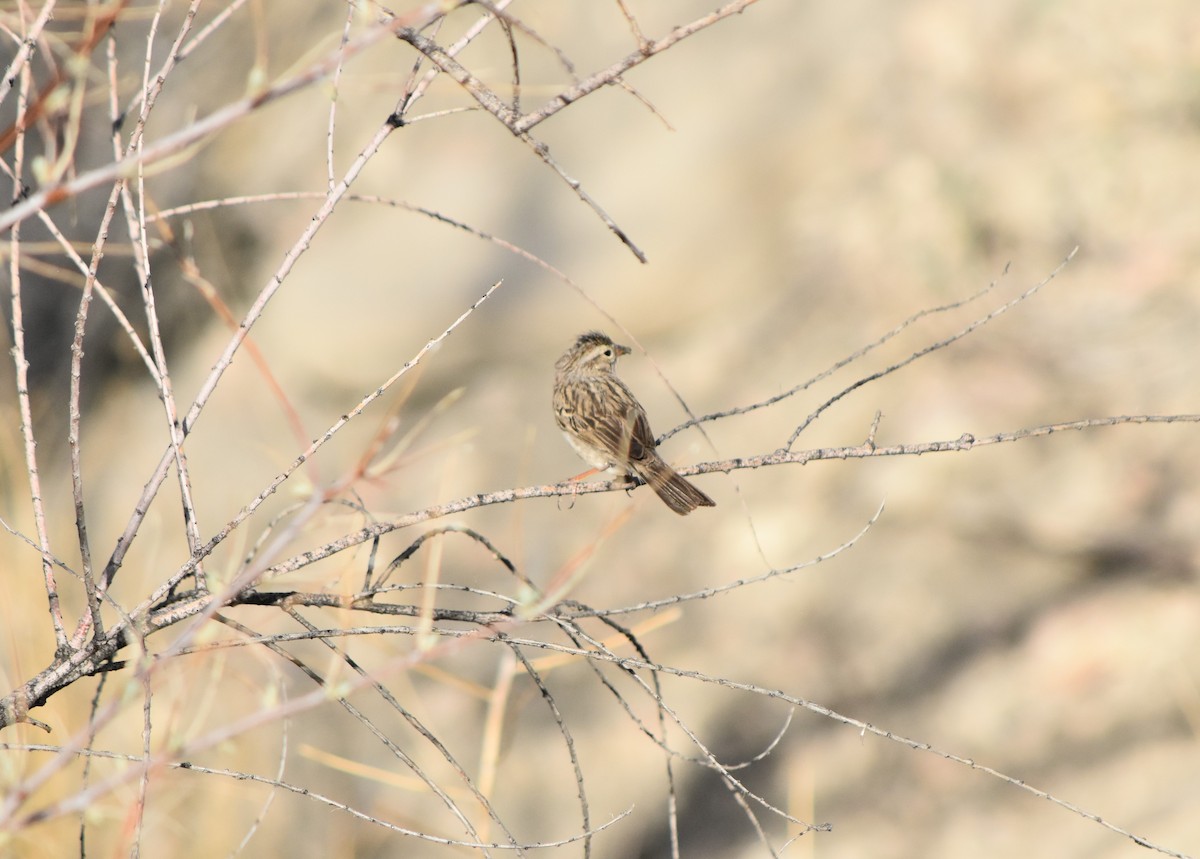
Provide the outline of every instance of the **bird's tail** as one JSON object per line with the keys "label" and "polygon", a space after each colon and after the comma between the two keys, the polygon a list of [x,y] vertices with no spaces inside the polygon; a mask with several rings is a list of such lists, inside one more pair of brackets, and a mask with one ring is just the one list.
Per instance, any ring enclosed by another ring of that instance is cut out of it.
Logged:
{"label": "bird's tail", "polygon": [[667,463],[657,456],[646,462],[638,463],[637,474],[650,485],[653,490],[669,508],[682,516],[701,506],[715,506],[715,502],[704,493],[673,470]]}

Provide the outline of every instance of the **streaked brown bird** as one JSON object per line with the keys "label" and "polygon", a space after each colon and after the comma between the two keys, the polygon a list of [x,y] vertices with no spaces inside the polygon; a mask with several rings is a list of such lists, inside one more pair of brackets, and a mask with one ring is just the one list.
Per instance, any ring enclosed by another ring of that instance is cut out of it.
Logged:
{"label": "streaked brown bird", "polygon": [[685,515],[700,506],[716,506],[712,499],[678,474],[659,456],[645,411],[632,392],[614,373],[617,358],[630,352],[629,347],[617,344],[602,332],[592,331],[581,334],[556,363],[553,400],[556,421],[567,440],[586,463],[596,470],[635,476],[645,482],[676,514]]}

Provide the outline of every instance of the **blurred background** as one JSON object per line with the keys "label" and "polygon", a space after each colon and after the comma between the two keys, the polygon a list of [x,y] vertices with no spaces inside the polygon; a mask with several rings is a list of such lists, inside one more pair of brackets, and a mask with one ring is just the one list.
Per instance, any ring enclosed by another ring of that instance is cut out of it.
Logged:
{"label": "blurred background", "polygon": [[[212,535],[303,449],[501,278],[504,285],[400,386],[355,422],[210,559],[210,575],[229,577],[274,513],[351,470],[391,411],[417,436],[395,471],[354,488],[378,521],[480,491],[560,481],[583,468],[555,428],[548,401],[554,361],[579,332],[598,327],[637,348],[619,367],[661,433],[688,418],[672,387],[696,416],[763,400],[814,377],[916,314],[997,286],[974,304],[921,319],[884,346],[780,404],[673,436],[661,451],[677,464],[768,453],[839,390],[956,332],[1045,278],[1078,245],[1077,257],[1036,295],[964,339],[856,391],[823,414],[796,442],[797,449],[861,444],[879,411],[879,445],[957,439],[1097,416],[1199,412],[1200,19],[1186,2],[886,2],[797,3],[763,0],[626,73],[631,92],[610,86],[565,109],[532,133],[647,255],[642,265],[550,169],[482,111],[447,113],[397,129],[351,191],[425,208],[526,249],[571,280],[445,222],[386,204],[345,200],[288,277],[251,338],[306,429],[299,438],[256,364],[240,354],[187,442],[202,534]],[[696,478],[719,506],[679,519],[645,490],[490,507],[460,516],[542,586],[594,547],[572,597],[595,607],[619,607],[729,583],[826,554],[885,511],[854,548],[818,566],[669,611],[624,617],[656,661],[785,692],[1006,773],[1179,854],[1200,854],[1200,530],[1200,466],[1194,422],[1066,432],[962,453],[813,463]],[[1094,822],[980,772],[799,710],[771,754],[738,775],[776,806],[833,831],[804,835],[784,855],[828,857],[1136,857],[1146,850]],[[286,199],[196,212],[155,227],[155,285],[165,303],[176,396],[189,403],[230,336],[178,263],[182,246],[239,319],[315,213],[319,201]],[[286,794],[226,779],[164,770],[153,779],[141,849],[158,856],[227,855],[262,814],[248,850],[259,855],[448,856],[467,852],[412,841]],[[401,825],[460,838],[462,832],[367,731],[332,704],[193,756],[212,765],[282,777]],[[664,756],[578,661],[546,672],[580,752],[594,824],[633,809],[592,845],[595,857],[669,857]],[[154,206],[325,188],[331,87],[325,83],[263,108],[147,181]],[[97,306],[89,333],[84,458],[94,552],[108,554],[166,441],[157,395],[129,346]],[[346,9],[251,3],[174,73],[146,134],[152,140],[241,96],[255,76],[284,77],[337,48]],[[518,838],[549,841],[578,831],[578,801],[563,743],[534,686],[518,675],[508,698],[493,801]],[[66,371],[79,281],[30,270],[25,281],[42,466],[54,544],[71,563],[74,527],[66,453]],[[246,650],[177,660],[154,699],[161,741],[195,735],[311,685],[272,656]],[[502,651],[482,645],[385,682],[476,774],[487,698],[507,669]],[[664,681],[664,698],[724,762],[759,756],[785,725],[787,704],[675,677]],[[333,171],[340,176],[394,108],[416,55],[390,40],[349,62],[339,79]],[[9,597],[0,608],[0,670],[8,690],[42,668],[53,653],[35,552],[9,535],[0,544]],[[638,48],[618,3],[515,2],[508,11],[568,55],[583,78]],[[683,856],[769,856],[719,778],[700,767],[675,761]],[[186,559],[177,506],[167,498],[151,515],[113,590],[132,605]],[[4,374],[3,518],[33,534],[10,371]],[[476,543],[444,540],[440,577],[513,594],[517,585]],[[536,106],[570,81],[550,50],[520,35],[523,107]],[[348,593],[361,586],[368,546],[271,584]],[[138,88],[150,8],[131,4],[116,28],[127,98]],[[88,835],[100,851],[126,844],[133,788],[96,803]],[[78,684],[36,712],[61,742],[83,728],[94,685]],[[713,10],[703,2],[626,2],[649,39]],[[507,97],[509,46],[495,26],[460,59]],[[77,820],[33,828],[18,855],[59,856],[78,849]],[[73,238],[91,244],[107,189],[51,211]],[[129,258],[112,252],[101,271],[134,314],[139,298]],[[439,79],[409,118],[473,104],[451,80]],[[345,645],[365,665],[382,665],[412,643],[386,635]],[[330,514],[288,549],[298,552],[363,524],[351,512]],[[96,746],[141,751],[137,704]],[[437,772],[429,748],[361,692],[406,748]],[[241,609],[231,615],[261,632],[297,628],[274,611]],[[80,152],[81,169],[110,157],[103,121]],[[6,784],[45,762],[45,755],[4,753]],[[453,14],[435,38],[446,45],[480,12]],[[45,799],[79,788],[80,765],[45,788]],[[401,552],[421,529],[385,537],[381,563]],[[311,612],[318,625],[362,624],[360,616]],[[788,832],[775,816],[758,812],[776,847]],[[657,724],[648,700],[625,683],[647,725]],[[394,574],[420,581],[427,555]],[[23,725],[3,741],[47,741]],[[315,645],[307,657],[337,670]]]}

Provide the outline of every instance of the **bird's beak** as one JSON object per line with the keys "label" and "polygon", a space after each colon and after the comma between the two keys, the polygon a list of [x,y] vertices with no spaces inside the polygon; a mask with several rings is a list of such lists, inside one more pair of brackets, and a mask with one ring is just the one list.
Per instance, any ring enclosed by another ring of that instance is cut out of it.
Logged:
{"label": "bird's beak", "polygon": [[614,347],[616,351],[617,356],[621,356],[626,355],[631,353],[630,347],[623,345],[613,343]]}

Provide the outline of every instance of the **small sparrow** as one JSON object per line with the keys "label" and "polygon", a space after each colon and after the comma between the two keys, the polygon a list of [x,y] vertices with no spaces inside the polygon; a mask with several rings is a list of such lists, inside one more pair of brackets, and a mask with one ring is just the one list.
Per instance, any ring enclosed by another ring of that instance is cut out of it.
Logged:
{"label": "small sparrow", "polygon": [[674,471],[658,454],[645,411],[632,392],[614,373],[617,357],[630,353],[629,347],[616,344],[605,334],[593,331],[582,334],[556,362],[553,401],[556,421],[567,440],[586,463],[598,471],[611,471],[643,480],[676,514],[685,515],[700,506],[716,506],[709,497]]}

